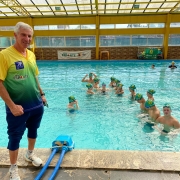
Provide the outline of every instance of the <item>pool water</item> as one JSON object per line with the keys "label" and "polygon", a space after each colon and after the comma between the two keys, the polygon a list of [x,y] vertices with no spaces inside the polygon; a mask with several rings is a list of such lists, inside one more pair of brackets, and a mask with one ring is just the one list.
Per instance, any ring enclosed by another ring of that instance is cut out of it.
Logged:
{"label": "pool water", "polygon": [[[38,61],[38,65],[40,72],[39,81],[48,101],[49,108],[45,107],[45,112],[39,129],[36,147],[43,148],[51,147],[52,143],[60,134],[70,135],[75,143],[75,149],[93,149],[116,150],[129,150],[168,151],[180,151],[180,136],[168,136],[160,135],[158,131],[152,129],[144,124],[137,116],[140,112],[139,104],[128,97],[130,93],[128,88],[131,84],[135,84],[137,88],[136,92],[141,93],[147,100],[146,91],[151,88],[157,92],[154,95],[156,105],[160,110],[162,115],[162,107],[165,102],[169,103],[172,107],[172,115],[180,120],[179,101],[180,94],[179,69],[172,70],[167,67],[171,61],[84,61],[71,61],[67,62],[63,61]],[[86,94],[86,83],[81,82],[81,79],[90,72],[94,72],[100,79],[100,86],[103,82],[108,85],[110,82],[110,77],[113,76],[120,80],[124,85],[124,92],[123,96],[117,96],[112,88],[106,95],[98,93],[94,95],[90,96]],[[6,131],[7,126],[5,118],[4,102],[0,100],[1,137],[0,142],[0,147],[6,147],[8,141]],[[80,109],[72,113],[67,111],[68,97],[73,94],[79,102]],[[21,142],[21,147],[27,147],[26,132]],[[176,65],[180,68],[180,62],[176,60]],[[151,69],[152,62],[155,66],[155,69]]]}

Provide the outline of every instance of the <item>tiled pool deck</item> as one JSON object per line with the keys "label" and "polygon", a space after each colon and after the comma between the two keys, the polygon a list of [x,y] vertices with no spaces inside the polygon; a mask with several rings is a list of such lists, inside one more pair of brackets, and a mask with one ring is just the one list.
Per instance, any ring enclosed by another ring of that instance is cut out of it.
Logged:
{"label": "tiled pool deck", "polygon": [[[180,172],[180,152],[165,152],[143,151],[135,151],[103,150],[72,150],[74,151],[67,152],[65,156],[61,165],[62,168],[69,169],[74,170],[72,169],[95,170],[101,170],[109,172],[109,171],[120,170],[147,171],[151,171],[158,172],[156,171],[167,172],[172,172],[170,173]],[[6,148],[0,148],[0,167],[1,169],[5,168],[9,168],[9,164],[8,151]],[[18,161],[18,165],[20,170],[29,168],[29,169],[33,168],[31,163],[26,162],[23,158],[24,152],[25,154],[25,149],[20,149],[19,154]],[[35,152],[43,161],[45,163],[51,153],[51,149],[36,149]],[[53,159],[49,167],[54,167],[60,155],[58,152]],[[0,173],[0,179],[8,179],[7,174]],[[178,174],[176,174],[178,179],[180,179]],[[27,176],[25,179],[28,179]],[[29,179],[33,179],[32,177]]]}

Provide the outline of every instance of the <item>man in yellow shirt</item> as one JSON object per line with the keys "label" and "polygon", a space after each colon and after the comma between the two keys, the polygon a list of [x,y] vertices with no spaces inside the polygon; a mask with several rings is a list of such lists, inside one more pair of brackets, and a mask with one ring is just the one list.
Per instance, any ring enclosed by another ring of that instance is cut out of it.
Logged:
{"label": "man in yellow shirt", "polygon": [[16,24],[14,31],[14,36],[16,41],[14,45],[9,47],[4,50],[0,51],[0,97],[4,100],[6,107],[6,120],[8,125],[7,127],[8,131],[7,131],[9,140],[8,145],[11,166],[10,169],[10,180],[20,180],[18,173],[17,160],[20,141],[27,127],[28,130],[27,136],[28,138],[28,149],[24,157],[27,161],[31,162],[35,166],[39,166],[42,164],[42,160],[35,156],[34,152],[33,152],[36,140],[37,134],[37,130],[40,126],[40,125],[44,110],[43,103],[46,104],[46,99],[38,81],[37,76],[39,73],[38,68],[36,64],[36,59],[34,53],[27,49],[31,42],[33,34],[33,30],[31,26],[22,22]]}

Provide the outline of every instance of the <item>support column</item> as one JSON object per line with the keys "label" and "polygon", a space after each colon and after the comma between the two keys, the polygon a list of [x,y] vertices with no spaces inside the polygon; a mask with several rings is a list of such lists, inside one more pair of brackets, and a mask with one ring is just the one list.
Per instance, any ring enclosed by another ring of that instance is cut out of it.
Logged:
{"label": "support column", "polygon": [[100,59],[99,58],[99,16],[96,16],[96,60]]}
{"label": "support column", "polygon": [[167,59],[168,49],[169,34],[170,26],[171,15],[169,14],[167,14],[167,18],[165,26],[164,40],[163,45],[163,49],[164,59]]}

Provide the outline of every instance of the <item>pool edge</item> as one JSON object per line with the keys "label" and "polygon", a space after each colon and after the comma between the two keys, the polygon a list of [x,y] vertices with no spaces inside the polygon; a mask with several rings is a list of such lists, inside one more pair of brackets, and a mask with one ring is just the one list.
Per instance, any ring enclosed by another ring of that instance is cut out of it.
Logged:
{"label": "pool edge", "polygon": [[[180,167],[178,162],[180,162],[180,152],[175,152],[153,151],[134,151],[112,150],[78,150],[77,149],[67,152],[65,156],[61,165],[62,168],[68,168],[91,169],[97,169],[120,170],[142,170],[149,171],[147,170],[154,171],[171,171],[176,172],[174,171],[180,172]],[[6,148],[0,148],[0,167],[9,167],[10,163],[9,164],[8,151]],[[52,150],[45,148],[38,148],[34,150],[36,153],[43,161],[45,163],[49,156]],[[26,149],[22,148],[19,150],[18,163],[17,163],[19,167],[32,167],[32,164],[25,161],[23,157],[24,153],[25,153]],[[61,153],[57,153],[54,157],[50,164],[50,167],[55,167],[57,161]]]}

